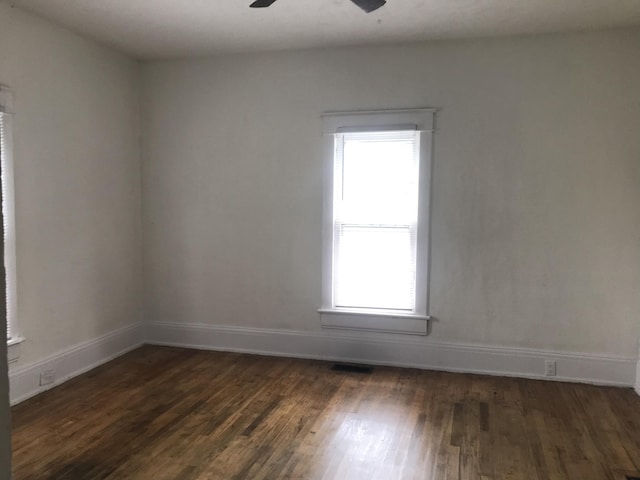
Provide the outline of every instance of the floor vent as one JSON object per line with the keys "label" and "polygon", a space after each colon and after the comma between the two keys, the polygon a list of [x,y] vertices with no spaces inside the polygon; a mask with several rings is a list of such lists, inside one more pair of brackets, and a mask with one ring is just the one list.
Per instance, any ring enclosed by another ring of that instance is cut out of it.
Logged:
{"label": "floor vent", "polygon": [[340,363],[337,363],[332,366],[332,370],[337,371],[343,372],[358,373],[369,374],[373,372],[373,367],[365,365],[360,365]]}

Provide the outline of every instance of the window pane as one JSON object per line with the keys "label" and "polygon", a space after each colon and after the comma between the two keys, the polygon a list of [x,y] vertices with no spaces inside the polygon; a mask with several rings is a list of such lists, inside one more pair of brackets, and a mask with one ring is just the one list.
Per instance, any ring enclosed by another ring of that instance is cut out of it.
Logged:
{"label": "window pane", "polygon": [[334,267],[334,290],[335,306],[340,307],[413,310],[415,297],[415,257],[414,248],[415,242],[410,228],[366,227],[350,225],[336,225],[336,255]]}
{"label": "window pane", "polygon": [[418,199],[419,135],[416,131],[347,132],[337,136],[334,178],[334,246],[333,273],[333,307],[415,311],[417,203]]}
{"label": "window pane", "polygon": [[417,199],[417,161],[415,153],[415,134],[410,132],[392,132],[396,138],[389,138],[389,133],[350,134],[344,136],[342,166],[341,176],[336,180],[341,183],[339,202],[339,220],[348,223],[394,224],[410,224],[416,216]]}

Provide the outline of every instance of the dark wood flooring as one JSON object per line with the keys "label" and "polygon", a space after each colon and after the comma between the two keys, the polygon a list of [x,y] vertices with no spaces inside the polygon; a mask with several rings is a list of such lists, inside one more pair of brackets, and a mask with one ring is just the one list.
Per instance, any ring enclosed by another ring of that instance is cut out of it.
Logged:
{"label": "dark wood flooring", "polygon": [[623,480],[625,475],[640,472],[640,397],[628,389],[393,368],[376,367],[372,374],[336,372],[325,362],[146,346],[13,408],[14,480],[215,479],[378,479]]}

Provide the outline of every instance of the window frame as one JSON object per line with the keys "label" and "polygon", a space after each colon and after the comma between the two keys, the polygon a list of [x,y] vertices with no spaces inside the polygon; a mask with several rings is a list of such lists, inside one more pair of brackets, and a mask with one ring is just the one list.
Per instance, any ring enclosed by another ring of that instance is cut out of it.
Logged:
{"label": "window frame", "polygon": [[6,311],[7,331],[10,335],[7,340],[9,359],[10,363],[18,359],[19,355],[19,344],[25,340],[19,333],[17,318],[17,283],[15,209],[13,140],[13,92],[7,87],[0,84],[0,114],[2,118],[4,133],[4,146],[2,150],[0,160],[2,164],[2,217],[4,224],[4,266],[6,278],[6,289],[7,307]]}
{"label": "window frame", "polygon": [[[353,330],[366,330],[379,332],[424,335],[428,334],[429,306],[429,261],[431,174],[433,143],[437,108],[420,108],[418,109],[330,112],[323,114],[323,199],[322,252],[322,287],[321,306],[319,310],[322,328],[331,328]],[[349,132],[373,132],[390,130],[416,130],[420,133],[419,144],[419,175],[415,302],[415,308],[410,312],[403,310],[360,309],[336,307],[333,298],[334,230],[333,206],[334,192],[335,134]]]}

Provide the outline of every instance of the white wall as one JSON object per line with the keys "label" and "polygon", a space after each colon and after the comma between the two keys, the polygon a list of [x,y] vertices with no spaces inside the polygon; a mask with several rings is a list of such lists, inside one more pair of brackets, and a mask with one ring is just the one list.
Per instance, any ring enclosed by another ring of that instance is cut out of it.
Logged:
{"label": "white wall", "polygon": [[432,231],[431,314],[436,318],[431,335],[422,342],[449,342],[578,352],[636,358],[640,281],[640,137],[636,132],[640,121],[640,29],[596,33],[437,43],[421,45],[222,56],[188,61],[151,62],[143,67],[143,206],[147,318],[152,321],[319,331],[321,248],[321,116],[322,111],[432,106],[442,107],[435,149]]}
{"label": "white wall", "polygon": [[141,221],[139,121],[139,67],[137,62],[3,3],[0,7],[0,82],[12,87],[15,96],[14,139],[17,247],[18,319],[19,331],[25,338],[16,367],[21,368],[50,355],[141,320],[139,300],[141,288]]}

